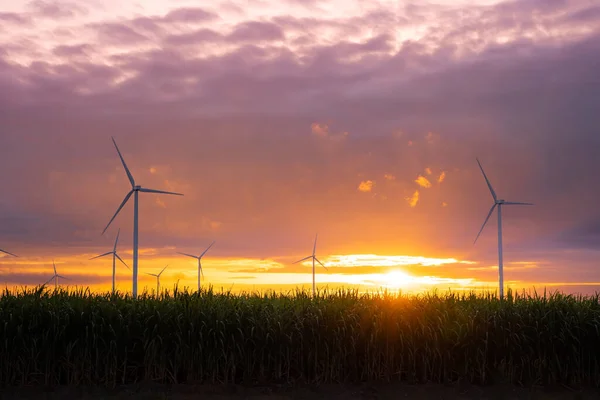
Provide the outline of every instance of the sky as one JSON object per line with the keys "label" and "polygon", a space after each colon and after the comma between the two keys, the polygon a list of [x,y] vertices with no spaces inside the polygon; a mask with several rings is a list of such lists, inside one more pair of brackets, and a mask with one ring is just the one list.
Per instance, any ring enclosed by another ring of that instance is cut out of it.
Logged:
{"label": "sky", "polygon": [[[118,251],[130,266],[132,251],[132,203],[127,205],[104,235],[100,235],[130,187],[110,137],[115,139],[137,182],[147,187],[184,193],[183,197],[140,194],[140,286],[155,287],[154,273],[169,265],[161,277],[162,287],[196,286],[196,262],[176,252],[197,254],[216,241],[203,260],[206,285],[235,290],[286,290],[311,284],[311,263],[291,263],[310,254],[318,232],[317,255],[329,269],[318,269],[318,287],[392,288],[406,291],[494,289],[497,284],[497,222],[492,217],[476,244],[472,244],[493,202],[475,159],[480,160],[500,199],[535,203],[530,207],[506,207],[503,211],[505,283],[512,288],[550,288],[579,294],[600,290],[600,212],[597,207],[600,138],[599,131],[600,4],[588,0],[455,1],[351,0],[141,1],[93,0],[62,2],[17,0],[0,4],[0,248],[21,257],[0,256],[0,281],[8,286],[41,284],[52,276],[52,259],[68,284],[106,291],[111,281],[111,259],[88,260],[112,249],[118,228],[121,232]],[[131,290],[131,272],[118,265],[118,289]]]}

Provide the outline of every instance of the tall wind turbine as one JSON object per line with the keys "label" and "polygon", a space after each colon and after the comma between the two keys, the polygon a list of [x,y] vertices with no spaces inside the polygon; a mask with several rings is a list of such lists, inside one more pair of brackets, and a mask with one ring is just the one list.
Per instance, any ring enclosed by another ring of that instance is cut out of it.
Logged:
{"label": "tall wind turbine", "polygon": [[112,267],[112,292],[114,295],[115,291],[115,286],[116,280],[115,282],[116,268],[116,259],[120,260],[127,268],[127,269],[131,270],[128,266],[121,258],[117,253],[117,246],[119,238],[120,233],[120,229],[119,228],[116,238],[114,246],[113,251],[102,254],[94,257],[89,260],[92,260],[103,257],[108,255],[112,255],[112,262],[113,260]]}
{"label": "tall wind turbine", "polygon": [[155,276],[157,279],[157,289],[156,293],[157,295],[159,294],[160,284],[160,277],[161,275],[168,266],[168,265],[162,269],[160,273],[156,274],[148,273],[148,275]]}
{"label": "tall wind turbine", "polygon": [[476,159],[493,198],[494,202],[473,244],[475,244],[497,205],[498,213],[498,252],[499,262],[498,266],[499,280],[499,290],[500,298],[503,298],[504,292],[503,262],[502,233],[502,215],[501,213],[503,205],[533,205],[532,203],[514,202],[506,201],[498,198],[478,159]]}
{"label": "tall wind turbine", "polygon": [[54,260],[53,261],[53,265],[54,275],[47,281],[43,284],[45,285],[52,281],[54,279],[55,286],[55,290],[57,289],[58,283],[58,278],[65,279],[69,279],[57,273],[56,266]]}
{"label": "tall wind turbine", "polygon": [[179,252],[177,253],[179,254],[196,259],[197,259],[198,263],[198,275],[197,288],[198,292],[200,291],[201,287],[201,276],[203,277],[204,276],[202,268],[201,261],[202,258],[207,252],[215,243],[215,241],[213,241],[206,249],[205,251],[198,256],[193,255],[185,253]]}
{"label": "tall wind turbine", "polygon": [[316,292],[316,283],[315,276],[316,272],[315,267],[315,262],[318,262],[321,266],[327,270],[328,270],[325,266],[321,261],[317,259],[316,254],[316,246],[318,235],[318,233],[315,237],[315,240],[312,255],[308,256],[293,263],[294,264],[302,262],[309,259],[312,259],[312,289],[313,297],[315,296]]}
{"label": "tall wind turbine", "polygon": [[0,249],[0,253],[3,253],[14,257],[18,257],[18,256],[14,254],[4,250]]}
{"label": "tall wind turbine", "polygon": [[149,193],[164,194],[183,196],[183,194],[145,188],[135,184],[135,181],[130,171],[127,166],[114,138],[111,138],[117,151],[126,173],[131,184],[131,189],[126,196],[114,215],[109,222],[102,233],[103,235],[105,232],[132,195],[134,195],[134,203],[133,252],[133,298],[137,298],[138,274],[138,208],[139,200],[138,202],[139,192]]}

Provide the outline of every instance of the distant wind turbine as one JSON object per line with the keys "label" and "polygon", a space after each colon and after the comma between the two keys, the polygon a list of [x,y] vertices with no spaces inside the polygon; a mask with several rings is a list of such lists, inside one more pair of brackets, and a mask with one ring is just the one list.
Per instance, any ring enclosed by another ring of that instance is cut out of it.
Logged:
{"label": "distant wind turbine", "polygon": [[102,254],[94,257],[89,260],[92,260],[103,257],[108,255],[112,255],[112,262],[113,260],[112,267],[112,293],[115,294],[116,280],[115,276],[116,274],[116,259],[120,260],[127,268],[127,269],[131,270],[125,262],[121,258],[117,253],[117,246],[119,238],[120,232],[119,228],[116,238],[114,246],[113,251]]}
{"label": "distant wind turbine", "polygon": [[160,277],[161,275],[168,266],[168,265],[162,269],[160,273],[156,274],[148,273],[148,275],[155,276],[157,279],[157,289],[156,294],[158,295],[160,288]]}
{"label": "distant wind turbine", "polygon": [[511,202],[500,199],[499,200],[490,182],[485,173],[481,164],[478,159],[476,159],[493,198],[494,203],[489,212],[474,242],[474,245],[476,242],[497,205],[498,209],[498,250],[499,262],[498,266],[499,276],[499,290],[500,298],[503,298],[504,294],[503,260],[502,235],[502,216],[501,211],[503,205],[534,205],[531,203],[515,202]]}
{"label": "distant wind turbine", "polygon": [[132,195],[134,195],[134,207],[133,250],[133,298],[137,298],[138,286],[138,215],[139,201],[138,202],[139,192],[149,193],[164,194],[183,196],[183,194],[145,188],[135,184],[135,181],[130,171],[127,166],[114,138],[112,138],[115,147],[132,187],[105,228],[102,234],[105,232]]}
{"label": "distant wind turbine", "polygon": [[14,254],[4,250],[0,249],[0,253],[3,253],[14,257],[18,257],[18,256]]}
{"label": "distant wind turbine", "polygon": [[209,249],[215,244],[214,240],[206,249],[205,251],[198,256],[193,255],[185,253],[179,252],[177,253],[179,254],[196,259],[197,259],[198,263],[198,269],[197,288],[198,292],[200,291],[201,287],[201,276],[204,277],[201,262],[202,257],[206,254]]}
{"label": "distant wind turbine", "polygon": [[313,297],[315,296],[316,292],[316,283],[315,276],[316,272],[315,267],[315,262],[318,262],[321,266],[327,270],[328,270],[325,266],[321,261],[317,259],[316,254],[316,246],[318,235],[318,233],[315,237],[315,240],[312,255],[308,256],[293,263],[294,264],[302,262],[309,259],[312,259],[312,289]]}
{"label": "distant wind turbine", "polygon": [[58,278],[69,280],[69,278],[67,278],[57,273],[56,266],[54,261],[53,259],[53,264],[54,274],[49,280],[44,283],[44,285],[46,285],[52,281],[54,279],[55,286],[55,290],[57,289],[58,283]]}

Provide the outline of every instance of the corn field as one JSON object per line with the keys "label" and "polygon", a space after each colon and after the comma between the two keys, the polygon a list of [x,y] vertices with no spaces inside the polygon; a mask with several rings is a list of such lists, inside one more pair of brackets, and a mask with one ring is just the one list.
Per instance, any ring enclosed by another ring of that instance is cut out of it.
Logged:
{"label": "corn field", "polygon": [[321,292],[315,299],[305,292],[286,294],[245,294],[217,293],[210,289],[197,293],[176,290],[156,296],[143,293],[136,301],[124,294],[103,295],[81,290],[74,292],[40,288],[16,293],[5,292],[0,298],[0,383],[2,387],[28,385],[100,385],[109,387],[149,380],[166,383],[230,383],[253,384],[278,383],[319,383],[391,381],[444,383],[459,380],[480,384],[492,383],[498,380],[520,384],[555,384],[600,386],[600,305],[598,296],[578,297],[559,294],[544,296],[509,293],[502,302],[492,295],[458,294],[427,294],[414,297],[386,294],[360,294],[354,291]]}

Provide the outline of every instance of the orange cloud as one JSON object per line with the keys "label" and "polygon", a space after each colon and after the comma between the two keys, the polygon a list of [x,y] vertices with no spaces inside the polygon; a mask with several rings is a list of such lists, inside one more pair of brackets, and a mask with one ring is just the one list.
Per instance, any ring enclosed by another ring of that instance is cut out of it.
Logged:
{"label": "orange cloud", "polygon": [[426,178],[421,175],[419,175],[417,179],[415,181],[418,185],[424,188],[429,188],[432,186],[430,181]]}
{"label": "orange cloud", "polygon": [[368,181],[363,181],[359,184],[358,189],[359,191],[364,192],[371,192],[374,184],[374,182],[370,180],[366,180]]}
{"label": "orange cloud", "polygon": [[442,202],[442,207],[447,207],[448,204],[446,202]]}
{"label": "orange cloud", "polygon": [[419,198],[419,192],[420,191],[416,190],[411,197],[407,197],[406,199],[411,207],[415,207],[417,205]]}
{"label": "orange cloud", "polygon": [[163,200],[158,197],[157,198],[156,196],[155,203],[162,208],[166,208],[166,205]]}
{"label": "orange cloud", "polygon": [[329,135],[329,129],[328,125],[319,123],[314,123],[311,125],[311,129],[312,133],[318,136],[325,137]]}
{"label": "orange cloud", "polygon": [[442,183],[444,180],[446,176],[446,173],[443,171],[440,175],[438,179],[438,183]]}
{"label": "orange cloud", "polygon": [[396,179],[396,177],[394,175],[390,174],[385,174],[384,177],[386,180],[391,181]]}
{"label": "orange cloud", "polygon": [[429,175],[433,174],[432,173],[432,171],[428,166],[426,169],[425,167],[425,172]]}
{"label": "orange cloud", "polygon": [[435,134],[431,132],[428,132],[425,137],[427,143],[432,144],[436,142],[439,136],[440,135]]}

